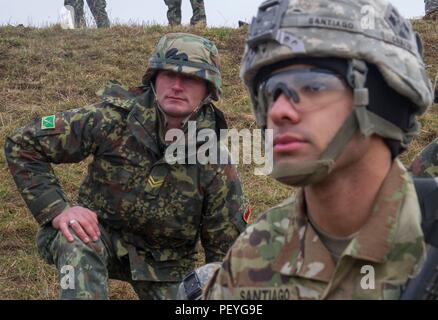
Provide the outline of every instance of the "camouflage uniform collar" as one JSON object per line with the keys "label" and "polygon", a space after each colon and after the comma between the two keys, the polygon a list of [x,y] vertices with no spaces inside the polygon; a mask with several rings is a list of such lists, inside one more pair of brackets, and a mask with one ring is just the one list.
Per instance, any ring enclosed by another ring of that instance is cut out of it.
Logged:
{"label": "camouflage uniform collar", "polygon": [[[423,237],[422,231],[420,223],[421,212],[412,179],[406,171],[402,163],[397,158],[393,163],[389,173],[382,186],[375,201],[373,208],[373,212],[369,220],[350,244],[343,255],[349,255],[357,259],[361,259],[379,263],[383,263],[392,258],[398,245],[407,240],[405,232],[409,232],[409,238],[419,239]],[[423,244],[419,242],[417,250],[422,248]]]}
{"label": "camouflage uniform collar", "polygon": [[115,107],[125,110],[129,113],[127,120],[127,125],[133,135],[144,145],[159,158],[160,152],[157,142],[158,141],[155,127],[156,129],[157,116],[154,108],[151,107],[151,103],[154,101],[153,96],[150,91],[143,87],[132,91],[122,85],[113,79],[112,81],[107,82],[103,88],[97,92],[97,95],[101,97],[102,101],[110,104]]}
{"label": "camouflage uniform collar", "polygon": [[118,82],[114,80],[106,82],[105,86],[95,93],[100,97],[101,97],[102,101],[110,104],[117,107],[130,111],[133,107],[137,99],[138,94],[129,91],[129,89],[123,86]]}
{"label": "camouflage uniform collar", "polygon": [[[335,273],[339,275],[340,270],[349,270],[354,260],[369,261],[373,263],[383,263],[389,260],[401,258],[397,256],[404,253],[399,247],[413,239],[419,239],[415,243],[410,252],[418,252],[417,260],[413,259],[412,264],[407,270],[412,270],[420,261],[424,251],[420,221],[420,210],[414,187],[410,177],[399,160],[395,160],[383,184],[373,207],[373,214],[365,225],[351,242],[342,255],[337,265],[320,239],[317,233],[309,222],[305,212],[304,193],[302,188],[295,199],[291,204],[292,214],[289,218],[292,222],[287,229],[282,231],[286,237],[286,242],[279,255],[275,259],[272,265],[274,270],[283,275],[289,276],[293,275],[329,283]],[[346,259],[347,256],[354,259]]]}
{"label": "camouflage uniform collar", "polygon": [[[221,121],[224,120],[222,112],[217,109],[212,103],[208,103],[200,108],[188,121],[196,121],[196,125],[197,131],[204,129],[211,129],[216,130],[220,128],[226,128],[226,122],[223,123],[223,127],[221,124]],[[187,125],[184,125],[184,132],[186,129]],[[218,118],[219,115],[222,115],[222,118]]]}
{"label": "camouflage uniform collar", "polygon": [[147,90],[143,95],[137,97],[132,110],[129,115],[128,120],[128,125],[131,131],[137,139],[139,141],[156,154],[157,158],[161,158],[162,152],[159,142],[159,133],[158,135],[159,122],[157,109],[154,104],[155,102],[154,96],[151,90]]}

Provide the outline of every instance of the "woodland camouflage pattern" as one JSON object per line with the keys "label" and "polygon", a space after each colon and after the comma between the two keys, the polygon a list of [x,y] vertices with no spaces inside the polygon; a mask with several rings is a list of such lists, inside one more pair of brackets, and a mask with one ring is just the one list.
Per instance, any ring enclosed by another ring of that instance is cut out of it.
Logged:
{"label": "woodland camouflage pattern", "polygon": [[[102,103],[78,109],[56,113],[54,129],[42,129],[42,118],[38,117],[34,122],[14,132],[6,141],[5,154],[11,171],[19,190],[33,215],[43,227],[73,202],[67,200],[49,163],[77,163],[92,155],[94,159],[89,166],[88,173],[80,188],[76,204],[88,208],[97,213],[100,222],[110,235],[114,255],[120,259],[129,257],[124,266],[131,269],[132,281],[146,281],[179,282],[195,265],[196,242],[200,238],[205,250],[207,262],[221,261],[230,246],[246,225],[243,219],[244,203],[240,182],[235,167],[231,165],[170,165],[165,162],[164,155],[165,145],[159,133],[161,121],[155,105],[155,97],[148,86],[130,92],[115,82],[111,82],[100,92]],[[197,121],[197,129],[224,127],[223,115],[211,104],[207,104],[191,118]],[[38,249],[50,261],[49,247],[65,245],[41,241]],[[94,284],[99,286],[106,275],[100,275],[101,279]],[[83,270],[100,273],[92,267]],[[75,257],[74,261],[81,261],[82,257]],[[42,233],[51,232],[45,228]],[[99,250],[93,250],[100,256]],[[93,276],[81,275],[89,278]]]}
{"label": "woodland camouflage pattern", "polygon": [[[146,85],[153,80],[158,70],[167,70],[201,78],[207,81],[211,88],[211,99],[218,101],[222,93],[222,81],[220,69],[221,69],[220,60],[218,50],[213,42],[205,38],[196,35],[184,33],[169,33],[161,38],[149,60],[148,66],[142,81]],[[192,45],[193,43],[200,44],[196,46]]]}
{"label": "woodland camouflage pattern", "polygon": [[[168,7],[167,17],[168,17],[169,24],[173,26],[181,24],[181,8],[182,0],[163,0]],[[190,21],[190,24],[193,25],[201,24],[206,25],[206,16],[205,11],[204,0],[190,0],[193,12],[193,15]]]}
{"label": "woodland camouflage pattern", "polygon": [[[97,27],[100,28],[105,27],[109,27],[110,25],[109,19],[106,10],[106,0],[87,0],[87,3],[95,19]],[[65,0],[63,5],[69,5],[73,7],[74,11],[74,20],[75,28],[85,28],[86,24],[84,12],[84,0]]]}
{"label": "woodland camouflage pattern", "polygon": [[[373,207],[373,215],[352,241],[343,253],[337,266],[306,217],[302,192],[264,214],[241,235],[227,254],[222,268],[217,271],[206,290],[206,298],[211,299],[236,299],[255,300],[276,299],[280,300],[299,299],[398,299],[402,287],[410,276],[416,273],[424,258],[425,248],[420,221],[421,216],[415,189],[409,175],[398,160],[396,160],[377,197]],[[361,272],[361,268],[367,265],[375,268],[375,289],[362,289],[361,282],[365,274]]]}
{"label": "woodland camouflage pattern", "polygon": [[63,269],[67,266],[74,266],[74,272],[73,276],[74,290],[60,287],[60,299],[64,300],[89,299],[108,299],[108,278],[115,279],[129,282],[132,286],[140,299],[154,300],[163,299],[174,299],[179,282],[165,281],[145,281],[133,280],[126,248],[127,244],[122,242],[121,235],[113,230],[108,233],[108,228],[104,228],[101,223],[100,227],[101,235],[99,240],[86,245],[74,234],[74,243],[69,243],[62,234],[49,225],[44,226],[37,235],[37,246],[39,254],[49,263],[56,265],[60,280],[69,273]]}
{"label": "woodland camouflage pattern", "polygon": [[438,177],[438,138],[434,140],[434,141],[424,148],[411,164],[410,170],[414,176],[419,177],[434,177],[432,178]]}

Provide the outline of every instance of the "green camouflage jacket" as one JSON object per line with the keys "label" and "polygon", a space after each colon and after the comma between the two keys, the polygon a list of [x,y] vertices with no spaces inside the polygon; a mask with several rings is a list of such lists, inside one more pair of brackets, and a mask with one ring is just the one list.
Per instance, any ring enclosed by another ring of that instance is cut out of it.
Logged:
{"label": "green camouflage jacket", "polygon": [[[17,130],[6,140],[5,153],[12,174],[20,192],[32,214],[41,225],[48,223],[71,204],[62,190],[50,164],[80,162],[92,154],[93,160],[89,166],[87,175],[80,188],[76,204],[90,209],[97,213],[100,223],[121,236],[117,246],[118,255],[123,256],[129,252],[133,280],[179,281],[188,271],[194,269],[196,241],[200,238],[206,254],[206,262],[221,261],[231,245],[246,225],[243,218],[244,202],[240,181],[234,165],[169,165],[164,158],[164,148],[159,135],[159,118],[151,89],[133,93],[112,81],[100,92],[103,102],[87,107],[58,113],[53,117],[39,117],[31,124]],[[216,128],[221,124],[220,112],[210,103],[196,113],[197,129]]]}
{"label": "green camouflage jacket", "polygon": [[411,179],[400,162],[396,160],[383,184],[374,204],[373,213],[368,221],[346,248],[337,264],[310,224],[304,212],[302,191],[296,198],[292,198],[267,212],[243,232],[226,256],[222,268],[218,270],[206,288],[206,298],[212,299],[398,299],[403,286],[411,275],[416,274],[420,265],[424,261],[425,247],[420,221],[421,215],[415,189]]}

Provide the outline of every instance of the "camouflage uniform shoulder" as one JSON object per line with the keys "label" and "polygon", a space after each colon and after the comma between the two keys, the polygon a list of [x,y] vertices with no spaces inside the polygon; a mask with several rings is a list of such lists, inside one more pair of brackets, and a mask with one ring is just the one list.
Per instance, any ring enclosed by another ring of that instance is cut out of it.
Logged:
{"label": "camouflage uniform shoulder", "polygon": [[278,222],[282,221],[284,219],[292,219],[294,214],[294,209],[297,200],[295,195],[294,195],[284,200],[279,204],[269,209],[264,213],[260,215],[256,221],[256,223],[264,221],[270,225],[274,226]]}
{"label": "camouflage uniform shoulder", "polygon": [[[294,196],[270,209],[259,217],[255,222],[249,225],[240,235],[232,246],[224,260],[224,265],[226,270],[222,269],[222,276],[228,277],[235,280],[243,275],[245,275],[252,270],[269,269],[274,260],[279,256],[280,252],[287,241],[289,241],[298,230],[299,223],[295,220],[296,213],[295,208],[296,200]],[[249,264],[248,265],[248,261],[253,261]]]}
{"label": "camouflage uniform shoulder", "polygon": [[140,89],[136,90],[132,90],[122,85],[118,82],[114,80],[111,80],[106,83],[104,87],[95,93],[101,98],[103,105],[108,106],[114,107],[120,111],[125,111],[130,112],[135,105],[139,95],[144,92]]}
{"label": "camouflage uniform shoulder", "polygon": [[254,250],[258,251],[258,247],[269,245],[271,243],[275,242],[278,237],[285,237],[283,236],[291,237],[291,227],[297,213],[295,211],[296,197],[292,196],[276,206],[270,209],[258,217],[256,221],[248,226],[244,232],[239,237],[233,246],[234,252],[241,251]]}

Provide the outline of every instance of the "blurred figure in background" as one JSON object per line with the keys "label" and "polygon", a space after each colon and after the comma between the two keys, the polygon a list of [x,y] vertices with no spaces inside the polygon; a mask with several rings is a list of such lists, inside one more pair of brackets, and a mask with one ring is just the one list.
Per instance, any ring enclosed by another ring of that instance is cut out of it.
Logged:
{"label": "blurred figure in background", "polygon": [[[163,0],[168,7],[167,18],[168,16],[169,25],[173,26],[181,24],[181,6],[182,0]],[[205,11],[204,0],[190,0],[193,12],[193,15],[190,21],[190,25],[198,25],[196,24],[206,25],[206,18]]]}
{"label": "blurred figure in background", "polygon": [[429,20],[438,20],[438,0],[425,0],[425,10],[426,14],[424,18],[424,19]]}
{"label": "blurred figure in background", "polygon": [[[111,26],[109,20],[106,10],[106,0],[87,0],[87,3],[91,11],[96,22],[97,28],[103,28]],[[84,0],[64,0],[64,5],[73,7],[74,11],[74,20],[75,28],[86,28],[86,23],[84,13]]]}

